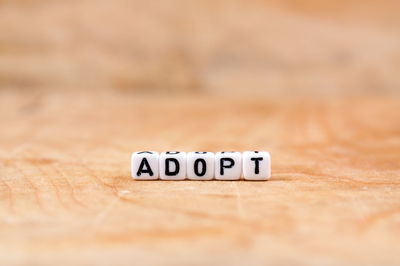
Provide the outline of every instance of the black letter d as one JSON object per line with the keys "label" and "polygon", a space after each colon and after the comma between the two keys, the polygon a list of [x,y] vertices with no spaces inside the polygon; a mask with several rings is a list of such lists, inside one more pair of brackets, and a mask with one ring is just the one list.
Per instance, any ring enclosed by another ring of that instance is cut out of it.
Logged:
{"label": "black letter d", "polygon": [[[180,170],[180,168],[179,161],[177,159],[173,158],[167,158],[165,161],[165,175],[168,176],[174,176],[178,174]],[[170,162],[174,163],[175,165],[175,170],[173,171],[170,170]]]}

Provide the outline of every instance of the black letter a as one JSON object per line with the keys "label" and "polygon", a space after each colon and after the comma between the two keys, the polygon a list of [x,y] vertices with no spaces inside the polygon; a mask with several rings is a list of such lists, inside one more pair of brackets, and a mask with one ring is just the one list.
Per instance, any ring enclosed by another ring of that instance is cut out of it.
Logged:
{"label": "black letter a", "polygon": [[141,176],[142,173],[147,173],[151,176],[153,176],[153,171],[152,171],[148,162],[146,158],[143,158],[141,162],[137,172],[137,176]]}

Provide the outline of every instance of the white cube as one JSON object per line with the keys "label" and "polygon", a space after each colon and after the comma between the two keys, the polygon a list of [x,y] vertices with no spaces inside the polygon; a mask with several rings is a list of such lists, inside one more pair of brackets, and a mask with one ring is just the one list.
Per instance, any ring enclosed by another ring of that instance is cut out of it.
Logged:
{"label": "white cube", "polygon": [[215,155],[215,178],[218,180],[239,180],[241,176],[242,166],[241,159],[242,161],[242,154],[239,152],[217,152]]}
{"label": "white cube", "polygon": [[243,173],[244,179],[249,180],[268,180],[271,176],[271,161],[269,152],[263,151],[247,151],[243,153],[242,159],[243,165]]}
{"label": "white cube", "polygon": [[184,180],[186,177],[186,153],[184,152],[172,151],[166,151],[168,152],[163,152],[160,154],[159,161],[160,178],[164,180]]}
{"label": "white cube", "polygon": [[186,170],[188,179],[195,180],[210,180],[214,178],[214,153],[210,152],[188,152],[187,155],[187,166]]}
{"label": "white cube", "polygon": [[151,180],[158,179],[159,175],[159,156],[158,152],[150,151],[142,151],[140,152],[136,152],[132,153],[131,160],[131,175],[134,179],[143,180]]}

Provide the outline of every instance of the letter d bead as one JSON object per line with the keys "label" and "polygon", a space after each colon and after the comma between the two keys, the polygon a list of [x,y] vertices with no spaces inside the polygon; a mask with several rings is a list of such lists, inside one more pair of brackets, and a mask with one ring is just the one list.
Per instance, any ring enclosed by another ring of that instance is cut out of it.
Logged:
{"label": "letter d bead", "polygon": [[160,155],[159,160],[159,164],[160,178],[164,180],[184,180],[186,177],[186,153],[184,152],[172,151],[168,151],[166,152],[162,152]]}

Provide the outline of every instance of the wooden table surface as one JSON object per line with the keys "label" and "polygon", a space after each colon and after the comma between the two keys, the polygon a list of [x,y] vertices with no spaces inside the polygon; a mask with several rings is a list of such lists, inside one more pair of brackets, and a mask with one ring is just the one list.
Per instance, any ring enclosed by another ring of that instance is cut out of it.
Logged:
{"label": "wooden table surface", "polygon": [[[400,0],[250,0],[169,0],[165,1],[119,0],[42,1],[38,0],[0,0],[0,265],[320,265],[400,265]],[[269,182],[175,181],[135,181],[130,178],[130,153],[144,149],[193,151],[252,150],[269,150],[272,156],[272,178]]]}
{"label": "wooden table surface", "polygon": [[[164,264],[173,265],[263,265],[268,264],[291,265],[400,265],[400,99],[395,97],[370,97],[328,99],[315,101],[275,100],[266,97],[250,98],[227,98],[188,94],[174,97],[125,93],[120,91],[78,92],[46,92],[15,90],[2,90],[0,98],[0,264],[54,265],[69,264],[122,265]],[[266,182],[230,181],[135,181],[130,178],[129,166],[130,152],[145,149],[158,150],[208,151],[257,149],[270,151],[272,156],[272,179]]]}

